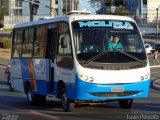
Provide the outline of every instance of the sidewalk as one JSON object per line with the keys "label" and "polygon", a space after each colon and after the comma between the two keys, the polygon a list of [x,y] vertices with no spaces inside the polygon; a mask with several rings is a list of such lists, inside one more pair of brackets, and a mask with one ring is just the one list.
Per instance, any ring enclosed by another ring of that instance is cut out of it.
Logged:
{"label": "sidewalk", "polygon": [[158,62],[154,63],[154,58],[153,54],[148,56],[150,64],[150,66],[151,68],[156,67],[160,67],[160,53],[158,53],[158,57],[159,63]]}
{"label": "sidewalk", "polygon": [[4,49],[0,48],[0,58],[8,59],[9,61],[10,57],[10,49]]}

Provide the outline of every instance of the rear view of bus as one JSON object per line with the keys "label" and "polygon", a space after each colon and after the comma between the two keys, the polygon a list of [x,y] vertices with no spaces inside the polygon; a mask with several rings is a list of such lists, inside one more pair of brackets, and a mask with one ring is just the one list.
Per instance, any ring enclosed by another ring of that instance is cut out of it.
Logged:
{"label": "rear view of bus", "polygon": [[[75,18],[72,24],[73,40],[75,49],[76,57],[75,63],[76,65],[76,94],[75,99],[81,101],[103,101],[107,100],[111,101],[118,100],[121,108],[129,109],[132,105],[133,99],[138,98],[147,98],[150,84],[150,72],[148,60],[145,50],[141,35],[136,24],[132,19],[127,17],[111,16],[98,16],[93,20],[86,16],[85,19],[81,19]],[[115,42],[116,36],[120,45],[116,46]]]}

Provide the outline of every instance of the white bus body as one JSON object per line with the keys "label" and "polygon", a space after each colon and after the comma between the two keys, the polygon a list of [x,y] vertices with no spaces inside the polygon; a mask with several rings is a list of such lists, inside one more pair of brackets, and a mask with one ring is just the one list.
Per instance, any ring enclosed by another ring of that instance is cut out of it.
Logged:
{"label": "white bus body", "polygon": [[[147,98],[150,84],[150,73],[149,64],[143,41],[138,28],[135,22],[132,18],[122,16],[102,15],[82,15],[65,15],[65,16],[47,19],[26,23],[19,24],[15,25],[13,32],[12,47],[11,70],[11,84],[14,89],[15,90],[27,93],[28,101],[33,104],[44,103],[48,94],[52,94],[59,98],[61,98],[64,111],[68,111],[70,108],[70,103],[77,103],[83,101],[93,101],[95,102],[111,100],[118,100],[121,108],[131,108],[132,103],[134,98]],[[115,35],[119,36],[123,46],[123,50],[121,51],[117,50],[111,51],[107,48],[109,42],[112,42]]]}

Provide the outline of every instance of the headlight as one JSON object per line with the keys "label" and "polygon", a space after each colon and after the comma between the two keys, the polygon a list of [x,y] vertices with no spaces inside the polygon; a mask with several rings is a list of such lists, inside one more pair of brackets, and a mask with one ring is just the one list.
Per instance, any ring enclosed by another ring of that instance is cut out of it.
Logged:
{"label": "headlight", "polygon": [[142,76],[140,76],[140,80],[143,81],[144,79],[144,77]]}
{"label": "headlight", "polygon": [[144,76],[140,76],[140,80],[143,81],[147,79],[149,79],[150,75],[149,73],[147,74],[142,75]]}
{"label": "headlight", "polygon": [[93,82],[94,80],[94,78],[92,77],[90,77],[86,75],[79,74],[79,78],[84,81],[87,82]]}

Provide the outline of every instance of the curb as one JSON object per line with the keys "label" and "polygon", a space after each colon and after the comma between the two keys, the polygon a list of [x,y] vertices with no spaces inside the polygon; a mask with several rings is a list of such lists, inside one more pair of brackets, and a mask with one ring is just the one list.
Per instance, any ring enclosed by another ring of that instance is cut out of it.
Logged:
{"label": "curb", "polygon": [[152,66],[149,67],[152,68],[160,67],[160,65],[154,65]]}
{"label": "curb", "polygon": [[7,66],[9,65],[1,64],[0,65],[1,66]]}

